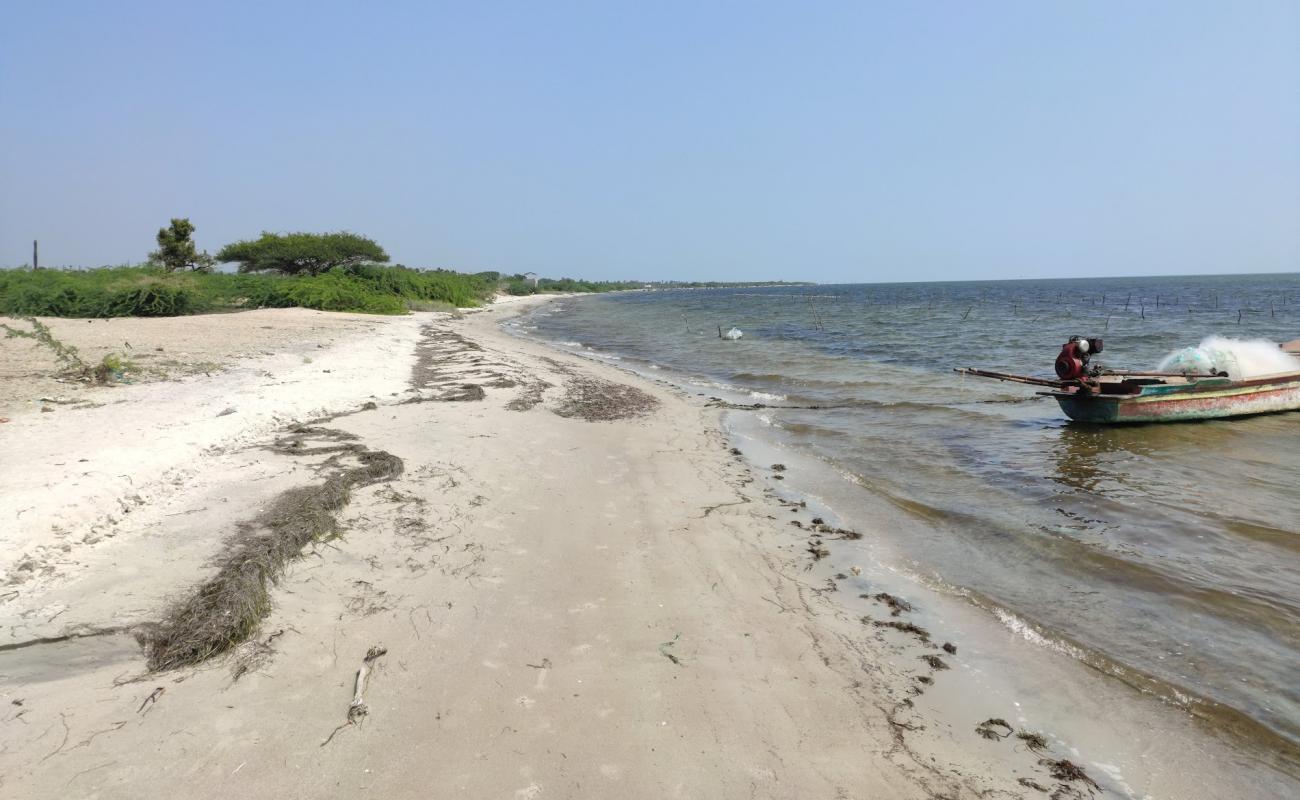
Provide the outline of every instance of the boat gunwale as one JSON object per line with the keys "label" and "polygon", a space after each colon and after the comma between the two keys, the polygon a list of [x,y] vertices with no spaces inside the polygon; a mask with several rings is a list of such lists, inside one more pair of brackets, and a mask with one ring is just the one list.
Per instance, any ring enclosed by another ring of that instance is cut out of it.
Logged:
{"label": "boat gunwale", "polygon": [[[1175,390],[1159,395],[1143,393],[1148,386],[1140,387],[1138,392],[1122,394],[1112,394],[1080,391],[1080,387],[1072,387],[1067,390],[1060,390],[1036,393],[1043,396],[1062,397],[1080,401],[1117,403],[1147,397],[1158,397],[1162,400],[1189,399],[1193,396],[1210,392],[1257,388],[1261,389],[1272,384],[1287,384],[1300,381],[1300,370],[1270,374],[1247,379],[1222,382],[1220,378],[1207,378],[1181,385],[1173,384],[1153,384],[1159,386],[1175,386]],[[1135,374],[1127,377],[1138,378],[1143,376]]]}

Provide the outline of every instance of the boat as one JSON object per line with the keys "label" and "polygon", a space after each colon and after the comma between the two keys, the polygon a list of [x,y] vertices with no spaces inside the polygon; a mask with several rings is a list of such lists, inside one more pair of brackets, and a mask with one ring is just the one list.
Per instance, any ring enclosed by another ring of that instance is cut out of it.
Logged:
{"label": "boat", "polygon": [[[1076,422],[1105,424],[1166,422],[1216,419],[1300,410],[1300,359],[1295,370],[1234,380],[1224,371],[1210,373],[1109,370],[1089,365],[1092,354],[1102,352],[1103,340],[1073,337],[1062,348],[1056,363],[1057,380],[968,368],[958,368],[957,373],[1046,387],[1051,390],[1037,393],[1055,399],[1066,416]],[[1284,352],[1300,354],[1300,339],[1280,346]]]}

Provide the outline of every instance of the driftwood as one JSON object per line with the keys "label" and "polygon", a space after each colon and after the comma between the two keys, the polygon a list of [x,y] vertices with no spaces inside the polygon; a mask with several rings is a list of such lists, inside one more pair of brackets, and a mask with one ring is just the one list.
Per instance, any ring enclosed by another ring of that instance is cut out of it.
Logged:
{"label": "driftwood", "polygon": [[331,741],[339,731],[351,725],[360,724],[360,720],[369,714],[368,706],[364,701],[363,694],[367,679],[371,671],[371,665],[379,658],[387,653],[387,649],[381,645],[376,645],[369,648],[355,677],[354,688],[354,696],[349,706],[347,714],[347,720],[333,730],[327,739],[320,744],[322,748]]}
{"label": "driftwood", "polygon": [[386,648],[379,646],[372,646],[368,651],[356,675],[355,681],[354,696],[348,711],[348,722],[352,723],[369,713],[368,708],[363,699],[363,693],[370,668],[370,664],[387,652]]}

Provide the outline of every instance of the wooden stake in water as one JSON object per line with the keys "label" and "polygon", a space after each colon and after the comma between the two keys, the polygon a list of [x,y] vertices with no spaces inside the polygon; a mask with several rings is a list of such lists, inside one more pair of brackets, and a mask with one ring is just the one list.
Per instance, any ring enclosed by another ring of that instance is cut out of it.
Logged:
{"label": "wooden stake in water", "polygon": [[34,239],[33,244],[33,270],[39,270],[38,241]]}
{"label": "wooden stake in water", "polygon": [[814,318],[815,325],[818,330],[824,330],[823,326],[812,299],[810,295],[807,299]]}

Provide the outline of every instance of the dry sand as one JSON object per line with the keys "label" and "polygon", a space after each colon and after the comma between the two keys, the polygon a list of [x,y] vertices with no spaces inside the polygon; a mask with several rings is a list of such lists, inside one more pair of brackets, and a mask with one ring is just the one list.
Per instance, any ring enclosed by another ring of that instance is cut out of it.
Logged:
{"label": "dry sand", "polygon": [[[969,748],[918,715],[911,700],[944,673],[916,657],[900,669],[883,652],[950,657],[908,633],[865,626],[834,601],[835,582],[808,570],[818,553],[809,512],[788,506],[721,438],[716,410],[669,388],[501,333],[496,310],[457,320],[430,313],[390,319],[280,310],[164,321],[117,320],[101,326],[137,349],[173,345],[228,368],[152,384],[75,391],[91,403],[41,413],[23,405],[41,368],[30,362],[4,383],[12,421],[0,427],[0,720],[0,794],[7,798],[252,797],[817,797],[878,798],[1046,796],[1025,781],[1078,798],[1093,793],[1084,782],[1062,782],[1025,747]],[[400,477],[356,490],[342,513],[343,537],[309,547],[272,592],[274,607],[255,639],[198,667],[151,674],[132,634],[158,619],[213,571],[212,559],[284,490],[321,482],[329,455],[308,452],[329,434],[308,432],[301,452],[265,449],[286,428],[315,418],[315,425],[404,460]],[[348,714],[363,662],[365,714]]]}
{"label": "dry sand", "polygon": [[[206,376],[236,365],[252,366],[268,357],[292,355],[311,360],[319,351],[346,337],[382,328],[389,320],[371,315],[332,313],[300,309],[269,309],[201,317],[203,324],[195,324],[195,317],[92,319],[40,318],[57,339],[77,349],[83,361],[94,364],[113,354],[132,363],[127,385],[191,376]],[[45,406],[54,410],[63,405],[89,405],[114,402],[117,396],[57,376],[58,363],[49,350],[31,339],[0,336],[0,417],[10,417]],[[18,330],[31,330],[24,321],[0,317],[0,321]]]}

